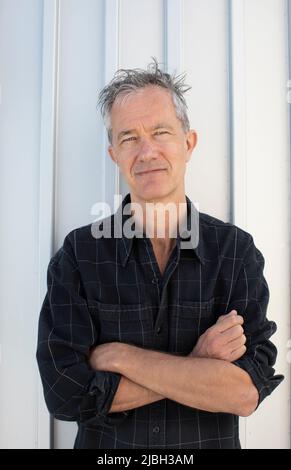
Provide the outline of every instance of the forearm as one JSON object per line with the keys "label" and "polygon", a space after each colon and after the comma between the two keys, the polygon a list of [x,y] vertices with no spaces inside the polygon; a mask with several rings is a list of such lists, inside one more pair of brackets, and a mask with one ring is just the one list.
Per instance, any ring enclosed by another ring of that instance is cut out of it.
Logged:
{"label": "forearm", "polygon": [[124,411],[140,407],[160,400],[165,398],[159,394],[136,383],[125,377],[121,377],[121,379],[109,412],[111,413]]}
{"label": "forearm", "polygon": [[157,394],[191,407],[212,412],[226,412],[246,416],[256,408],[258,394],[249,376],[245,371],[230,363],[222,360],[187,357],[179,357],[155,351],[145,350],[132,346],[126,347],[115,365],[117,371],[130,380],[143,387],[150,389]]}

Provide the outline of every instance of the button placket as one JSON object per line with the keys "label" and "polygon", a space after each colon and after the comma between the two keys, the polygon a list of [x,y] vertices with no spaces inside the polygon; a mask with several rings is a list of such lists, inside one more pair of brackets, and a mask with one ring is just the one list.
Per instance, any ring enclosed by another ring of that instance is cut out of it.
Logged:
{"label": "button placket", "polygon": [[[167,286],[170,279],[178,265],[180,257],[180,250],[178,245],[177,244],[171,255],[170,262],[167,266],[164,275],[164,280],[162,292],[160,305],[161,307],[167,304]],[[160,320],[162,317],[162,308],[160,308],[156,320],[156,327],[159,323],[159,327],[161,324]],[[176,249],[177,251],[176,255],[174,254]],[[172,256],[174,258],[171,260]]]}
{"label": "button placket", "polygon": [[152,404],[149,413],[149,424],[148,428],[149,438],[149,443],[150,447],[157,447],[163,448],[165,444],[165,440],[166,436],[165,430],[166,406],[164,401],[160,401],[162,402],[157,402]]}

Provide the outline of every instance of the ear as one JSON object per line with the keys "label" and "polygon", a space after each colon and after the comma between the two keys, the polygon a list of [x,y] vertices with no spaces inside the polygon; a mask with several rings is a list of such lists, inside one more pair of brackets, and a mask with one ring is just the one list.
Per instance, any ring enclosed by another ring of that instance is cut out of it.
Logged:
{"label": "ear", "polygon": [[186,158],[186,162],[190,161],[191,157],[193,151],[196,146],[198,140],[198,136],[196,132],[194,130],[190,130],[187,134],[186,141],[187,153]]}
{"label": "ear", "polygon": [[117,157],[116,159],[115,153],[113,149],[113,147],[111,144],[108,148],[108,152],[111,158],[114,163],[118,164]]}

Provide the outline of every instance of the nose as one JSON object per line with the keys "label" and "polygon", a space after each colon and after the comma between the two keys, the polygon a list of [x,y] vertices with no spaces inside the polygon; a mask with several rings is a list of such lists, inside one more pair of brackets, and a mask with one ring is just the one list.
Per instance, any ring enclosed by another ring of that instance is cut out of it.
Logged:
{"label": "nose", "polygon": [[141,161],[148,161],[157,158],[158,154],[157,148],[156,147],[153,142],[151,142],[147,139],[142,139],[141,142],[138,152],[138,159]]}

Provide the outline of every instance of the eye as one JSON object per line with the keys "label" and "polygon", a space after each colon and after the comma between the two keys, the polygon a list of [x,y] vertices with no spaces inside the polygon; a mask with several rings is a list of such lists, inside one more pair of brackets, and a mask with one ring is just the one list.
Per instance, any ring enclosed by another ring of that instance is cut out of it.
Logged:
{"label": "eye", "polygon": [[159,131],[155,132],[155,134],[156,136],[169,135],[169,132],[164,130],[163,131]]}
{"label": "eye", "polygon": [[122,140],[121,144],[122,143],[131,141],[136,140],[136,137],[132,136],[133,137],[130,137],[126,139]]}

